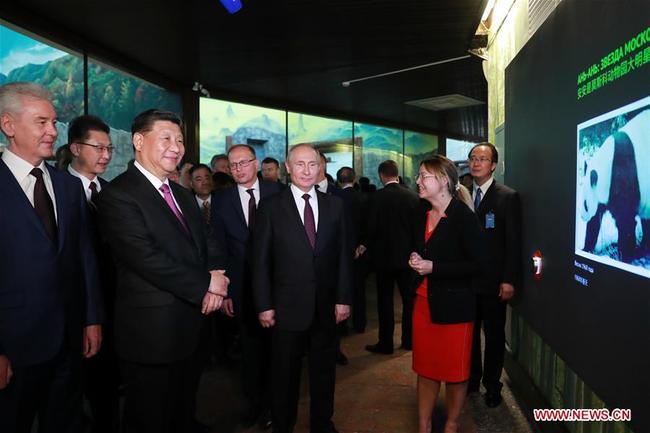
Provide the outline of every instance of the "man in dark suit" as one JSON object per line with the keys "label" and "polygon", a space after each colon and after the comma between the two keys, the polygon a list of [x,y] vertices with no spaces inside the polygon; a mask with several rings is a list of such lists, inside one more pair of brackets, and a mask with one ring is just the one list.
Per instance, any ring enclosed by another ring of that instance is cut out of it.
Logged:
{"label": "man in dark suit", "polygon": [[364,250],[360,247],[365,243],[364,232],[365,234],[365,224],[367,220],[367,196],[354,187],[356,176],[355,171],[350,167],[342,167],[337,172],[337,181],[340,186],[340,192],[339,196],[343,199],[349,220],[349,225],[348,223],[350,243],[354,249],[354,262],[353,266],[354,280],[354,286],[352,310],[352,320],[355,331],[359,333],[363,333],[367,324],[366,310],[365,281],[368,271],[367,255],[361,253]]}
{"label": "man in dark suit", "polygon": [[84,115],[72,120],[68,126],[68,145],[73,158],[67,169],[70,174],[80,179],[94,227],[93,231],[97,254],[101,289],[104,297],[106,309],[106,323],[104,327],[102,350],[94,357],[85,362],[84,390],[93,417],[93,432],[114,432],[118,431],[119,409],[119,387],[120,381],[117,360],[114,349],[112,325],[115,284],[115,272],[109,247],[101,237],[98,230],[97,200],[99,193],[108,182],[99,176],[104,174],[111,160],[113,148],[111,141],[109,126],[96,116]]}
{"label": "man in dark suit", "polygon": [[272,327],[271,387],[273,394],[272,407],[273,429],[274,433],[291,433],[296,422],[302,359],[303,354],[307,354],[309,366],[310,394],[310,432],[315,433],[331,433],[336,431],[332,422],[336,364],[337,338],[336,324],[349,317],[351,297],[351,247],[348,243],[346,220],[342,201],[336,197],[316,192],[314,187],[320,163],[319,155],[310,145],[302,144],[291,148],[285,164],[293,185],[281,192],[264,200],[257,214],[254,235],[254,266],[253,283],[255,304],[262,327]]}
{"label": "man in dark suit", "polygon": [[[323,152],[318,151],[321,163],[314,187],[317,191],[342,198],[341,190],[334,183],[330,181],[331,177],[327,172],[327,157]],[[338,330],[337,355],[336,360],[337,364],[343,366],[349,363],[347,356],[342,352],[340,342],[343,335],[347,335],[348,331],[347,320],[339,323]],[[344,208],[347,214],[348,209],[345,205]],[[350,230],[350,224],[348,224],[348,230]],[[352,245],[351,240],[349,240],[351,246]]]}
{"label": "man in dark suit", "polygon": [[384,188],[374,193],[372,197],[368,222],[367,247],[376,272],[377,288],[377,302],[379,325],[379,336],[376,344],[366,346],[366,350],[374,353],[389,354],[393,353],[394,313],[393,298],[395,283],[398,286],[402,301],[402,325],[401,348],[410,350],[412,345],[412,326],[411,275],[408,263],[412,242],[412,221],[418,205],[418,195],[399,184],[397,164],[390,159],[381,163],[378,168],[379,176]]}
{"label": "man in dark suit", "polygon": [[[521,233],[520,200],[517,192],[496,182],[492,176],[498,162],[498,150],[491,143],[482,143],[473,147],[469,154],[470,171],[473,178],[472,196],[476,213],[484,229],[489,253],[487,274],[476,283],[477,301],[477,313],[474,331],[471,374],[468,392],[478,391],[481,380],[486,389],[485,402],[488,407],[497,407],[502,401],[500,392],[502,386],[500,379],[504,356],[505,340],[506,301],[512,297],[520,277]],[[485,337],[485,356],[482,364],[480,336],[482,324]]]}
{"label": "man in dark suit", "polygon": [[248,145],[240,144],[229,148],[228,155],[230,167],[236,186],[215,193],[212,220],[213,233],[217,252],[215,267],[225,270],[231,282],[229,288],[229,298],[225,300],[222,309],[228,315],[236,318],[240,331],[242,350],[242,384],[248,407],[242,422],[247,427],[258,421],[265,427],[270,420],[270,397],[268,391],[270,352],[270,336],[268,330],[263,329],[258,321],[252,298],[252,247],[250,234],[254,226],[256,213],[260,200],[280,191],[280,185],[276,182],[259,181],[256,175],[259,164],[254,149]]}
{"label": "man in dark suit", "polygon": [[279,161],[276,159],[271,157],[267,157],[262,161],[261,172],[262,179],[268,182],[277,183],[281,189],[285,188],[286,186],[280,179],[281,174]]}
{"label": "man in dark suit", "polygon": [[103,310],[97,275],[97,264],[89,227],[89,216],[79,180],[52,168],[43,161],[53,156],[53,146],[58,134],[56,128],[56,114],[48,91],[33,83],[12,83],[0,87],[0,126],[9,143],[0,160],[0,198],[4,211],[0,213],[0,285],[0,428],[3,433],[29,432],[37,413],[41,432],[81,432],[81,371],[82,353],[86,358],[95,355],[100,347]]}
{"label": "man in dark suit", "polygon": [[193,430],[194,399],[199,377],[198,364],[195,359],[203,317],[219,308],[227,291],[227,280],[222,271],[208,271],[205,233],[201,215],[191,192],[167,179],[183,156],[184,150],[180,119],[173,113],[152,109],[138,115],[132,123],[132,139],[135,152],[135,163],[103,189],[99,202],[101,228],[113,252],[118,277],[115,308],[115,335],[116,351],[122,363],[123,379],[125,384],[124,427],[126,433],[189,432]]}

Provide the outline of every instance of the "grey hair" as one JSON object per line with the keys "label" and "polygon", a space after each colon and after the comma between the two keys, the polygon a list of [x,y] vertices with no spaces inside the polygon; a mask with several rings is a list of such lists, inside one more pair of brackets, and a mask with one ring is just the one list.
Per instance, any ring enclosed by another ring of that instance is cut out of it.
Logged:
{"label": "grey hair", "polygon": [[311,144],[307,143],[303,143],[295,145],[289,149],[286,160],[288,162],[290,162],[292,154],[295,150],[299,148],[306,147],[310,149],[315,153],[318,158],[320,164],[320,154]]}
{"label": "grey hair", "polygon": [[47,101],[52,103],[53,96],[50,92],[39,84],[28,82],[14,82],[0,86],[0,115],[7,113],[18,113],[22,111],[23,105],[20,99],[21,97],[25,97]]}
{"label": "grey hair", "polygon": [[0,115],[7,113],[18,113],[22,111],[23,105],[20,99],[22,97],[37,99],[41,99],[52,103],[52,93],[41,85],[35,83],[21,82],[17,82],[15,83],[10,83],[0,86]]}

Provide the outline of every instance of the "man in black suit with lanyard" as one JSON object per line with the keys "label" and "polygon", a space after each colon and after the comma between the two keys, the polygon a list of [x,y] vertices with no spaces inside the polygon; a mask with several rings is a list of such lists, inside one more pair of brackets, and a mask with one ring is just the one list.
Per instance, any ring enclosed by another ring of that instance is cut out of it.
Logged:
{"label": "man in black suit with lanyard", "polygon": [[184,433],[193,431],[194,400],[198,381],[198,364],[195,359],[203,317],[219,308],[227,294],[227,280],[222,271],[209,270],[204,225],[200,211],[190,191],[167,179],[185,153],[180,119],[173,113],[152,108],[138,115],[132,123],[132,139],[135,152],[135,163],[103,189],[99,199],[101,229],[112,250],[118,274],[115,309],[115,340],[117,354],[121,361],[125,386],[124,429],[126,433]]}
{"label": "man in black suit with lanyard", "polygon": [[[520,278],[521,240],[521,227],[520,202],[518,193],[510,188],[495,181],[492,175],[498,164],[498,151],[491,143],[482,143],[473,147],[469,154],[470,171],[473,178],[472,196],[476,213],[484,229],[489,254],[487,273],[476,282],[477,310],[473,341],[471,376],[468,391],[473,392],[478,391],[481,380],[486,389],[485,402],[488,407],[496,407],[502,402],[500,377],[503,365],[505,342],[506,301],[512,298]],[[482,324],[485,337],[485,348],[484,361],[482,364],[480,337]]]}
{"label": "man in black suit with lanyard", "polygon": [[272,328],[271,376],[273,433],[291,433],[296,422],[302,359],[303,354],[307,354],[309,369],[310,393],[310,432],[315,433],[336,433],[331,419],[333,415],[337,342],[336,324],[349,317],[352,289],[352,251],[347,230],[343,202],[337,197],[317,192],[314,187],[321,161],[318,153],[311,145],[301,144],[289,150],[286,166],[292,180],[290,187],[262,202],[257,214],[254,235],[254,300],[262,326]]}

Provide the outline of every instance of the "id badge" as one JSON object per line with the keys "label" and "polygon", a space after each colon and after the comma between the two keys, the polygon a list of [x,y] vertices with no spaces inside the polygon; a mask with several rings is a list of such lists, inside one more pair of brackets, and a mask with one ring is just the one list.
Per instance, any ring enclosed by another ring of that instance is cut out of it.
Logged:
{"label": "id badge", "polygon": [[491,229],[495,228],[495,216],[493,212],[490,212],[486,214],[485,219],[485,228],[487,229]]}

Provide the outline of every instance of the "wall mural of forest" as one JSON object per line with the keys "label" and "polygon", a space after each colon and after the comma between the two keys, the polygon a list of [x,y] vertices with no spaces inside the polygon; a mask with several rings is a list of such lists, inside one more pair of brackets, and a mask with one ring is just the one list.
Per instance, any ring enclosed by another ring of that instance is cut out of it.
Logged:
{"label": "wall mural of forest", "polygon": [[[53,103],[59,119],[57,126],[59,136],[55,144],[56,149],[67,142],[67,125],[74,117],[84,114],[84,78],[82,56],[64,51],[18,32],[0,24],[0,84],[11,82],[24,81],[34,82],[42,85],[52,93],[54,98]],[[130,131],[131,122],[134,116],[147,109],[156,107],[170,110],[181,114],[182,107],[180,97],[159,87],[96,62],[89,60],[88,67],[88,112],[102,118],[111,128],[111,138],[115,147],[112,161],[104,177],[111,179],[126,169],[128,161],[133,158]],[[6,141],[3,135],[0,139],[0,146],[5,145]]]}
{"label": "wall mural of forest", "polygon": [[[359,175],[367,176],[380,187],[376,169],[378,164],[385,159],[394,159],[403,170],[405,181],[409,183],[420,160],[438,151],[437,136],[366,124],[320,117],[299,113],[289,113],[288,137],[285,111],[209,99],[201,97],[200,128],[200,160],[207,162],[213,154],[225,152],[228,143],[246,142],[258,148],[261,157],[272,156],[282,161],[288,145],[300,142],[310,142],[327,152],[331,167],[327,170],[334,176],[339,166],[352,164]],[[0,83],[23,81],[39,83],[52,92],[54,105],[59,119],[57,127],[59,134],[55,147],[59,147],[67,142],[67,125],[75,117],[84,113],[84,79],[88,80],[88,113],[101,117],[111,128],[111,137],[114,147],[113,158],[104,177],[109,180],[125,170],[133,155],[130,126],[135,115],[149,108],[163,108],[182,115],[181,99],[178,95],[89,58],[88,63],[88,76],[84,77],[83,56],[58,48],[0,23]],[[7,143],[0,135],[0,148]]]}

